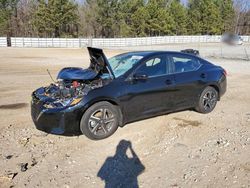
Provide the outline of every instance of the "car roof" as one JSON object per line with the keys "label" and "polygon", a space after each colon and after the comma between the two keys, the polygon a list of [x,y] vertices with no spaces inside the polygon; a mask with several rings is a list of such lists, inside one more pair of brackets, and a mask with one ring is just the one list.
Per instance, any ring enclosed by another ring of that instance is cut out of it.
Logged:
{"label": "car roof", "polygon": [[177,54],[190,55],[196,57],[196,56],[189,53],[185,53],[177,51],[172,51],[156,50],[152,50],[150,51],[133,51],[120,54],[118,55],[123,55],[127,54],[134,55],[139,55],[137,56],[141,55],[145,57],[155,55],[169,53],[173,54]]}

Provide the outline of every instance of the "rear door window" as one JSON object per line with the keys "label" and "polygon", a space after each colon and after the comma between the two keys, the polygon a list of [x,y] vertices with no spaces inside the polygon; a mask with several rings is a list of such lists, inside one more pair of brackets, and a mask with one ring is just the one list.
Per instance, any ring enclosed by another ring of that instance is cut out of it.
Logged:
{"label": "rear door window", "polygon": [[173,73],[181,73],[193,71],[197,70],[201,67],[201,63],[200,62],[197,58],[180,54],[173,54],[175,55],[171,55],[171,57],[173,65]]}

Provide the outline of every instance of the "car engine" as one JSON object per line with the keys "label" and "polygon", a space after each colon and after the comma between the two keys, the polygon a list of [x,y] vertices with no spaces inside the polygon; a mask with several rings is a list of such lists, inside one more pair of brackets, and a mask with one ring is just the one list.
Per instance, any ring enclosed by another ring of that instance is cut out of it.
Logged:
{"label": "car engine", "polygon": [[58,80],[58,82],[56,83],[54,83],[47,87],[45,87],[45,95],[54,99],[65,99],[78,97],[82,97],[87,94],[90,90],[104,86],[103,85],[103,80],[99,79],[100,80],[89,81],[85,82],[81,81],[70,81]]}

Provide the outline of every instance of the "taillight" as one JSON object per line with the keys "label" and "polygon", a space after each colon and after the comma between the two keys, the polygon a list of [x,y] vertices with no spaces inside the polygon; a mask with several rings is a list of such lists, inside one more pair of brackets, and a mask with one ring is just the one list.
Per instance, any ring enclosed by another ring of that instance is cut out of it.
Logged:
{"label": "taillight", "polygon": [[224,69],[223,68],[223,73],[226,77],[228,75],[226,70]]}

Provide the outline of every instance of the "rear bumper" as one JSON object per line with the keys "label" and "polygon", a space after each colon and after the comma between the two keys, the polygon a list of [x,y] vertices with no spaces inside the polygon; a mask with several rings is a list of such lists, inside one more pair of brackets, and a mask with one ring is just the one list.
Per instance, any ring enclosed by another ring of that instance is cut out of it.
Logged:
{"label": "rear bumper", "polygon": [[226,92],[227,88],[227,79],[225,75],[224,75],[220,78],[219,83],[219,84],[220,89],[219,94],[221,98]]}
{"label": "rear bumper", "polygon": [[48,133],[60,135],[79,135],[81,134],[80,127],[80,122],[82,114],[81,110],[78,108],[74,107],[70,107],[62,109],[48,109],[43,106],[43,102],[41,101],[36,101],[32,100],[31,105],[31,113],[32,119],[37,129]]}

